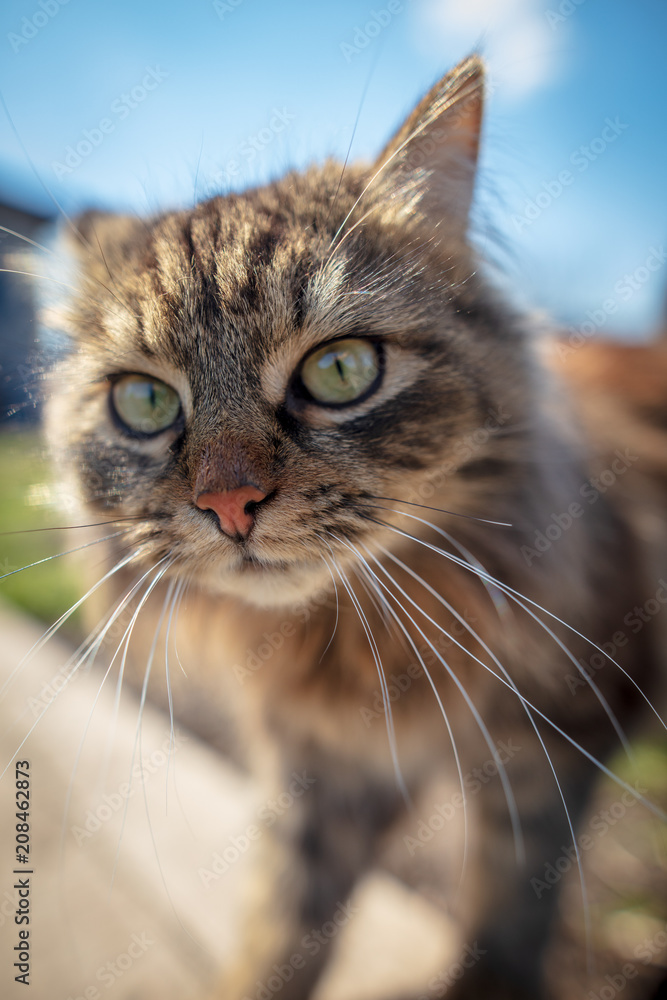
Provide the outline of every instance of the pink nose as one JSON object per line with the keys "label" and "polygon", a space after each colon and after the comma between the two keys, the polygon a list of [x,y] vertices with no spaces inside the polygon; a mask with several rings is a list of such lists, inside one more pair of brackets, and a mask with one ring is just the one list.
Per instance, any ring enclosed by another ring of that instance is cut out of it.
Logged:
{"label": "pink nose", "polygon": [[200,494],[195,500],[196,506],[203,510],[210,509],[216,513],[221,530],[229,536],[247,538],[254,524],[255,519],[252,509],[248,510],[249,504],[258,504],[268,495],[253,485],[245,485],[232,490],[221,492],[208,492]]}

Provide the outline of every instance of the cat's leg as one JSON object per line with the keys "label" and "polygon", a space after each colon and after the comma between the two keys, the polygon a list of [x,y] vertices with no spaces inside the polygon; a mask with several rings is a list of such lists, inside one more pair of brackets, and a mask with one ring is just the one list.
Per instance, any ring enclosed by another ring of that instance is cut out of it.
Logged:
{"label": "cat's leg", "polygon": [[399,805],[395,788],[379,789],[358,773],[350,774],[330,762],[324,766],[295,769],[286,782],[299,782],[302,792],[282,816],[258,839],[253,876],[246,889],[240,929],[241,943],[214,996],[218,1000],[265,1000],[278,992],[282,1000],[305,1000],[309,997],[328,959],[340,930],[354,919],[355,911],[349,896],[360,874],[368,867],[374,855],[377,838],[393,818]]}

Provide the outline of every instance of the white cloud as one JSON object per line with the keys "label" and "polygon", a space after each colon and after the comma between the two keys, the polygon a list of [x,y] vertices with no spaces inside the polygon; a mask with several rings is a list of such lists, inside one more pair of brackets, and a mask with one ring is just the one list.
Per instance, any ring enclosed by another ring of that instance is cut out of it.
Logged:
{"label": "white cloud", "polygon": [[[560,59],[567,25],[561,23],[555,31],[547,19],[548,0],[417,0],[416,9],[420,34],[431,52],[438,46],[449,54],[456,49],[458,59],[476,47],[480,48],[490,68],[492,78],[506,97],[517,99],[528,95],[551,81],[558,75]],[[552,0],[551,9],[557,9],[557,0]]]}

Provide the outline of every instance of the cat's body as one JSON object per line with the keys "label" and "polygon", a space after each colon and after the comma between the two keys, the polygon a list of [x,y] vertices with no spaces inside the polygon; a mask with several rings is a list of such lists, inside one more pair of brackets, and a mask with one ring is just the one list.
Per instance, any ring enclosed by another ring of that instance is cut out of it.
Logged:
{"label": "cat's body", "polygon": [[[274,970],[302,954],[304,934],[331,921],[359,878],[385,852],[392,828],[399,830],[393,856],[400,873],[454,910],[477,957],[451,994],[462,997],[548,997],[541,966],[558,896],[536,893],[533,881],[573,838],[558,783],[575,826],[596,770],[582,752],[604,761],[643,703],[634,683],[648,694],[659,665],[654,623],[649,623],[589,680],[581,667],[651,589],[664,552],[649,569],[632,516],[605,491],[592,505],[581,491],[609,460],[630,477],[635,458],[584,441],[565,389],[539,358],[528,327],[483,283],[465,238],[481,111],[482,67],[472,58],[432,90],[370,170],[328,164],[261,189],[144,222],[95,216],[82,220],[84,279],[67,324],[79,346],[62,370],[63,389],[52,405],[52,437],[78,475],[83,501],[99,514],[119,519],[116,561],[135,551],[136,558],[111,578],[118,599],[146,572],[139,594],[155,580],[132,645],[136,683],[142,685],[160,615],[184,598],[175,628],[190,678],[174,686],[175,711],[213,742],[236,701],[235,730],[279,792],[294,772],[307,775],[307,789],[261,846],[263,856],[247,917],[246,945],[218,991],[224,1000],[258,997]],[[467,858],[460,889],[462,854],[415,841],[437,805],[433,790],[445,775],[459,784],[450,841],[465,815]],[[181,400],[169,423],[161,410],[150,432],[128,426],[135,374],[164,382]],[[283,1000],[306,1000],[330,951],[324,946],[279,987]],[[344,400],[317,397],[327,362],[354,384]],[[382,697],[391,707],[387,728],[375,711]],[[549,544],[536,549],[536,530]]]}

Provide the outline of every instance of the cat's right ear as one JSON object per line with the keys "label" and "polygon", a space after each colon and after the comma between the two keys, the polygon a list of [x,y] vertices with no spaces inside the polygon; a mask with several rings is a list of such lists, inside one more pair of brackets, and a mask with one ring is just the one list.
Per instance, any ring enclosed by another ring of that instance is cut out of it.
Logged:
{"label": "cat's right ear", "polygon": [[461,237],[465,234],[474,186],[482,117],[484,86],[484,65],[476,54],[465,60],[438,82],[418,104],[381,153],[373,167],[373,175],[390,198],[414,205],[419,213],[433,226],[443,221]]}
{"label": "cat's right ear", "polygon": [[98,211],[88,211],[68,221],[68,225],[62,225],[59,234],[58,279],[65,279],[66,284],[58,281],[65,288],[76,287],[78,295],[68,295],[60,292],[44,296],[38,310],[40,320],[49,329],[56,330],[69,337],[76,338],[83,335],[79,317],[81,303],[99,303],[104,297],[115,298],[114,286],[115,276],[122,266],[126,267],[130,248],[137,238],[139,230],[145,229],[145,223],[133,217]]}
{"label": "cat's right ear", "polygon": [[88,266],[94,265],[96,259],[105,268],[104,260],[123,252],[123,248],[134,241],[138,231],[146,225],[141,220],[134,217],[100,211],[87,211],[74,219],[69,230],[65,233],[71,251],[80,259],[85,259]]}

